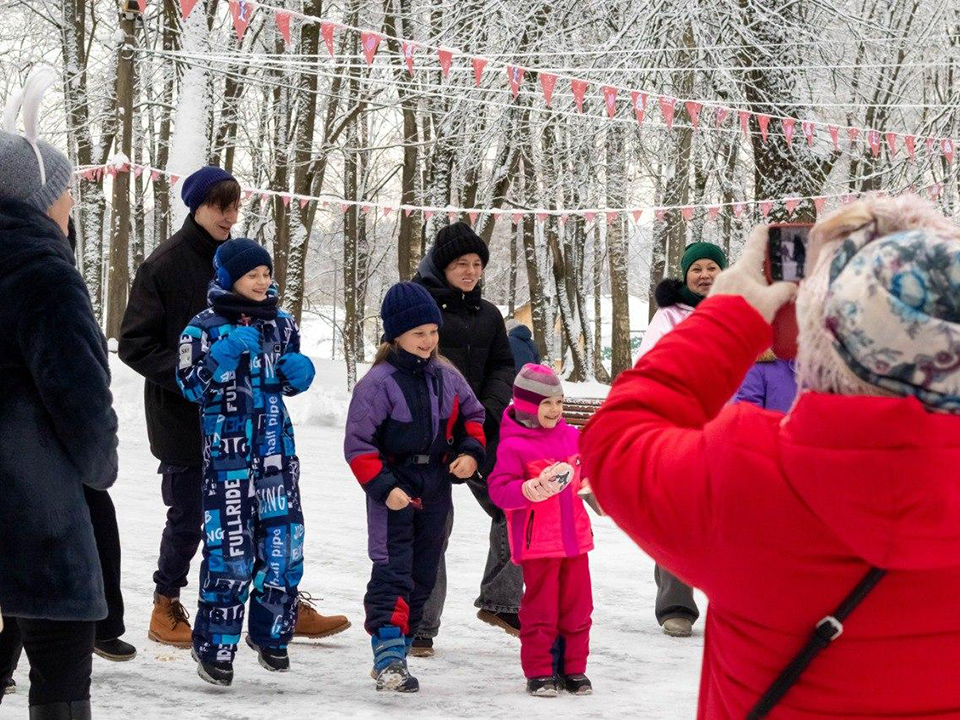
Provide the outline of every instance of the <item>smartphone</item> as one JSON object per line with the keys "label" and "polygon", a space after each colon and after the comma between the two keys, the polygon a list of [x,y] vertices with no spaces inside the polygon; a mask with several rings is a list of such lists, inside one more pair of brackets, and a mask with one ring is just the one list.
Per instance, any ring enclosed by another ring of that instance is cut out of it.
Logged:
{"label": "smartphone", "polygon": [[[764,270],[768,283],[783,281],[798,283],[803,280],[805,267],[809,235],[812,224],[804,223],[785,223],[768,225],[768,239]],[[796,358],[798,329],[794,302],[780,308],[773,322],[773,350],[777,357],[787,360]]]}

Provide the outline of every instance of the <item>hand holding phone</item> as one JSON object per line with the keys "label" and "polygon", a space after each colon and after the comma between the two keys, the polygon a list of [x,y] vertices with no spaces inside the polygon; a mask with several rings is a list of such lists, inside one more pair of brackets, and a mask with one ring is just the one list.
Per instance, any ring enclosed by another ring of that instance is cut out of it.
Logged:
{"label": "hand holding phone", "polygon": [[[804,278],[809,234],[813,224],[803,223],[786,223],[768,225],[767,248],[764,265],[765,273],[768,283],[784,281],[798,284]],[[795,304],[791,302],[781,307],[772,321],[773,339],[773,351],[777,357],[788,360],[796,357],[798,330]]]}

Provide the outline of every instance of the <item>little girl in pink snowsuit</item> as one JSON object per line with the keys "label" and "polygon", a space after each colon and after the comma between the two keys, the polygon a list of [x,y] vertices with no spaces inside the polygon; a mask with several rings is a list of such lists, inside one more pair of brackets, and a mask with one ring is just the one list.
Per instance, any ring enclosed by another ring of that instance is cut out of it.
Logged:
{"label": "little girl in pink snowsuit", "polygon": [[514,381],[513,403],[503,414],[496,465],[488,480],[489,497],[506,512],[512,561],[522,566],[525,590],[520,609],[521,660],[530,695],[555,696],[560,688],[577,695],[591,694],[592,686],[585,674],[593,605],[587,552],[594,548],[590,521],[578,492],[588,483],[579,476],[578,431],[563,420],[563,391],[560,379],[548,366],[526,364]]}

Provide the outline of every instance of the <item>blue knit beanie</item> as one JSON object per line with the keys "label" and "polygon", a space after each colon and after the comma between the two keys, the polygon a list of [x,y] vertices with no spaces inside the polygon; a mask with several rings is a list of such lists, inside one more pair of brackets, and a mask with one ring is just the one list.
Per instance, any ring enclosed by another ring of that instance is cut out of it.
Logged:
{"label": "blue knit beanie", "polygon": [[236,238],[223,242],[218,248],[214,257],[215,278],[218,285],[225,290],[230,290],[238,279],[255,268],[264,265],[268,267],[272,275],[273,270],[272,259],[267,250],[254,240],[246,238]]}
{"label": "blue knit beanie", "polygon": [[189,175],[184,181],[181,191],[182,200],[193,214],[205,202],[208,193],[213,186],[224,181],[236,181],[232,175],[221,168],[214,166],[206,166]]}
{"label": "blue knit beanie", "polygon": [[394,285],[388,290],[382,302],[381,315],[384,327],[384,335],[387,342],[393,342],[397,337],[414,328],[427,324],[436,324],[439,328],[443,321],[439,307],[426,288],[416,283],[402,282]]}

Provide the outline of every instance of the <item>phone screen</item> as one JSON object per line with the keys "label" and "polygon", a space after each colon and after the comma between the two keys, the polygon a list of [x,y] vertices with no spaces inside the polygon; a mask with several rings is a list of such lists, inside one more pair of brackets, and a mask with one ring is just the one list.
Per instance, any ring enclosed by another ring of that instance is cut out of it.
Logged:
{"label": "phone screen", "polygon": [[787,224],[785,225],[771,225],[768,229],[768,254],[770,273],[770,280],[775,281],[785,281],[798,283],[804,278],[804,268],[806,259],[807,245],[811,225],[803,224]]}

